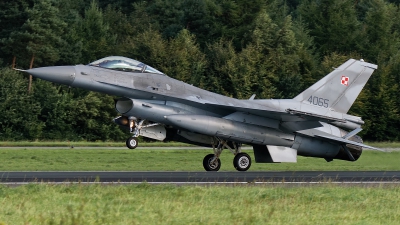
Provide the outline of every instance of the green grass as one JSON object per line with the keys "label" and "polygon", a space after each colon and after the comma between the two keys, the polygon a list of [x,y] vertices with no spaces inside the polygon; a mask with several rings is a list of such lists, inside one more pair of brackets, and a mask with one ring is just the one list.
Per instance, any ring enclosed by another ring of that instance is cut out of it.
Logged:
{"label": "green grass", "polygon": [[319,187],[294,187],[250,186],[240,187],[214,186],[207,187],[194,186],[151,185],[144,183],[139,185],[120,185],[109,186],[76,184],[70,185],[33,184],[12,188],[0,185],[0,224],[159,224],[301,224],[399,224],[400,218],[400,187],[375,187],[375,188],[347,186],[346,187],[329,184]]}
{"label": "green grass", "polygon": [[[94,142],[80,141],[76,142],[70,141],[0,141],[0,147],[68,147],[72,146],[79,147],[126,147],[124,141],[118,142],[108,142],[98,141]],[[146,142],[140,141],[140,147],[166,147],[189,146],[194,146],[192,145],[183,143],[175,142],[169,142],[165,143],[160,141],[150,142]],[[367,145],[369,145],[380,148],[400,148],[400,142],[366,142]]]}
{"label": "green grass", "polygon": [[400,142],[365,142],[365,144],[375,147],[380,148],[400,148]]}
{"label": "green grass", "polygon": [[[155,149],[149,150],[137,149],[133,150],[117,149],[77,149],[63,148],[57,149],[23,148],[13,149],[0,149],[0,171],[204,171],[202,164],[203,159],[206,154],[212,153],[212,150],[169,150]],[[362,171],[379,171],[400,170],[400,151],[396,151],[388,153],[373,151],[364,151],[359,160],[355,162],[336,160],[328,163],[323,159],[318,158],[298,157],[298,163],[289,163],[267,164],[255,163],[253,152],[249,150],[244,152],[248,152],[254,161],[249,171],[290,171],[294,170],[313,171],[347,171],[351,170]],[[235,171],[232,161],[234,156],[226,149],[221,156],[222,165],[220,171]]]}
{"label": "green grass", "polygon": [[[15,141],[0,141],[0,147],[68,147],[72,146],[77,147],[126,147],[125,142],[121,141],[122,142],[104,142],[100,141],[92,142],[81,141],[77,142],[69,141]],[[190,146],[194,146],[192,145],[183,143],[175,142],[170,142],[166,143],[158,141],[154,142],[145,142],[141,141],[140,144],[141,147],[167,147]]]}

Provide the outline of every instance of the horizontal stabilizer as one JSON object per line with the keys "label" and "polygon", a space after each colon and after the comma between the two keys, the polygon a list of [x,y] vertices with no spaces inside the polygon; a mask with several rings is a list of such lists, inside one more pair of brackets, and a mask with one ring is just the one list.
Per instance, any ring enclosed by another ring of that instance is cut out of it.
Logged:
{"label": "horizontal stabilizer", "polygon": [[361,131],[362,131],[362,128],[357,128],[355,129],[341,138],[345,139],[349,139]]}
{"label": "horizontal stabilizer", "polygon": [[331,136],[317,135],[314,136],[333,142],[340,144],[349,144],[361,147],[370,149],[375,150],[386,152],[385,150],[377,148],[360,143],[348,140],[343,138]]}
{"label": "horizontal stabilizer", "polygon": [[287,112],[293,115],[305,116],[309,116],[311,121],[313,117],[320,121],[331,122],[346,122],[346,120],[338,118],[330,117],[322,115],[306,112],[290,109],[286,109]]}
{"label": "horizontal stabilizer", "polygon": [[290,148],[281,146],[277,146],[267,145],[267,148],[269,152],[273,162],[297,162],[297,150],[295,149]]}

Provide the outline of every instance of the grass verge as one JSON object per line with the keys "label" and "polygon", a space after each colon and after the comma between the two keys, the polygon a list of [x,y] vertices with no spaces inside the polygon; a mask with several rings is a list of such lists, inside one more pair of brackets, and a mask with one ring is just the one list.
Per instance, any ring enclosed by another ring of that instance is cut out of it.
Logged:
{"label": "grass verge", "polygon": [[[72,147],[70,146],[78,147],[126,147],[125,142],[104,142],[100,141],[92,142],[81,141],[77,142],[69,141],[15,141],[0,141],[0,147]],[[175,142],[169,142],[167,143],[159,141],[153,142],[145,142],[141,141],[140,144],[141,147],[169,147],[194,146],[192,145],[183,143]]]}
{"label": "grass verge", "polygon": [[13,188],[0,185],[0,224],[129,224],[299,224],[397,224],[400,219],[400,198],[396,197],[400,195],[400,187],[377,187],[373,188],[357,187],[342,187],[331,184],[320,187],[286,187],[254,186],[238,187],[215,186],[207,187],[193,186],[151,185],[144,183],[139,185],[108,186],[75,184],[69,185],[31,184]]}
{"label": "grass verge", "polygon": [[[72,146],[79,147],[127,147],[123,141],[119,142],[106,142],[100,141],[92,142],[80,141],[76,142],[70,141],[0,141],[0,147],[68,147]],[[193,145],[176,142],[163,142],[159,141],[151,142],[146,142],[140,141],[140,147],[176,147],[195,146]],[[383,148],[400,148],[400,142],[366,142],[366,144],[374,147]]]}
{"label": "grass verge", "polygon": [[[203,150],[183,150],[173,149],[169,150],[161,149],[144,150],[138,149],[133,150],[117,149],[78,149],[62,148],[58,149],[22,148],[20,149],[0,149],[0,157],[2,161],[0,164],[0,171],[203,171],[202,161],[205,155],[213,151],[209,149]],[[400,170],[400,151],[396,151],[389,153],[374,151],[364,151],[359,160],[355,162],[336,160],[328,163],[324,159],[303,157],[299,156],[297,163],[284,163],[268,164],[254,163],[254,156],[252,150],[246,151],[252,157],[253,161],[250,171],[348,171],[352,170],[359,171],[381,171]],[[228,151],[224,151],[221,156],[221,171],[236,171],[233,167],[233,155]]]}

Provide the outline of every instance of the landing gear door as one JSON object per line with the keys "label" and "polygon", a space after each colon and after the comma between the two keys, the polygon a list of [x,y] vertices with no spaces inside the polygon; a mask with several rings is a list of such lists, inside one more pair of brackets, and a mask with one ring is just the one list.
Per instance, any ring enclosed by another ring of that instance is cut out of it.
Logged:
{"label": "landing gear door", "polygon": [[166,138],[166,130],[164,126],[160,125],[156,125],[156,126],[145,127],[140,130],[140,136],[142,136],[157,140],[162,141]]}

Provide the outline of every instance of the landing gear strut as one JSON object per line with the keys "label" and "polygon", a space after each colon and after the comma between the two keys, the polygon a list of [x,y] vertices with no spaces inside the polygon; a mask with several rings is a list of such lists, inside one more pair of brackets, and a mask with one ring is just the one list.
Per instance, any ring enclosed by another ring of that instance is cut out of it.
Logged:
{"label": "landing gear strut", "polygon": [[129,117],[129,125],[130,133],[134,134],[129,138],[126,141],[126,146],[130,149],[135,149],[138,145],[138,138],[140,134],[140,130],[143,128],[159,125],[159,123],[155,123],[144,125],[145,120],[140,119],[140,120],[134,117]]}
{"label": "landing gear strut", "polygon": [[[210,154],[205,156],[203,160],[203,166],[206,171],[217,171],[219,170],[221,166],[221,162],[219,158],[222,152],[225,148],[229,149],[235,156],[233,163],[234,167],[239,171],[246,171],[250,168],[251,164],[251,159],[249,155],[245,153],[241,153],[241,143],[231,142],[221,139],[217,137],[214,137],[212,145],[213,145],[213,148],[214,154]],[[217,142],[217,146],[215,149],[215,142]]]}

